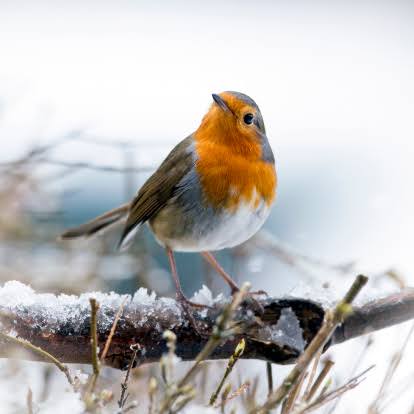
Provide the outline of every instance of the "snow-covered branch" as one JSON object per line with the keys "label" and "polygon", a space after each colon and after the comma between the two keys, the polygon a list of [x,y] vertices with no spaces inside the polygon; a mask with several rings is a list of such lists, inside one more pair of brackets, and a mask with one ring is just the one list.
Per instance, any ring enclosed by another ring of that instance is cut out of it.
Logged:
{"label": "snow-covered branch", "polygon": [[[184,360],[193,360],[206,343],[216,320],[229,300],[221,297],[213,299],[207,288],[203,288],[195,299],[211,307],[194,313],[197,324],[196,330],[176,301],[170,298],[157,298],[155,294],[141,288],[132,297],[115,294],[91,293],[76,296],[45,294],[38,294],[29,287],[18,282],[8,282],[0,290],[0,304],[1,332],[29,342],[54,356],[63,363],[91,363],[90,328],[91,312],[89,298],[94,297],[99,304],[97,329],[99,350],[103,351],[116,315],[122,306],[122,311],[103,363],[116,368],[127,368],[134,352],[130,345],[139,344],[139,354],[136,359],[139,364],[157,361],[167,349],[163,334],[164,330],[171,330],[177,337],[177,355]],[[234,331],[211,355],[211,359],[229,358],[242,337],[247,341],[243,357],[261,359],[283,364],[293,362],[317,333],[323,321],[325,312],[323,306],[307,299],[285,298],[264,298],[258,299],[264,310],[263,314],[256,314],[248,305],[239,307],[233,317]],[[334,334],[332,343],[338,343],[367,332],[379,329],[414,318],[414,290],[406,290],[394,295],[360,306]],[[0,342],[0,357],[11,357],[10,341],[3,338]],[[44,358],[37,352],[23,357],[39,360]]]}

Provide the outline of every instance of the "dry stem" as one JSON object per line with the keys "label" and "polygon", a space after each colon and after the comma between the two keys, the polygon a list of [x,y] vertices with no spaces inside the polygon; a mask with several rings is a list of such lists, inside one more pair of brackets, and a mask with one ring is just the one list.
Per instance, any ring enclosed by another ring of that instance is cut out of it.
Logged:
{"label": "dry stem", "polygon": [[90,298],[91,314],[91,327],[90,331],[91,339],[91,350],[93,371],[93,375],[91,381],[90,391],[93,392],[94,388],[95,388],[96,382],[100,372],[100,365],[98,357],[98,347],[97,324],[97,313],[99,308],[99,304],[97,302],[95,298]]}
{"label": "dry stem", "polygon": [[243,354],[245,347],[245,341],[246,340],[242,339],[237,346],[233,354],[230,358],[224,374],[219,384],[214,392],[211,396],[209,403],[209,405],[213,406],[227,378],[230,374],[234,367],[234,366],[239,359],[242,354]]}
{"label": "dry stem", "polygon": [[267,376],[268,392],[268,397],[270,396],[273,390],[273,380],[272,365],[270,362],[266,362],[266,372]]}
{"label": "dry stem", "polygon": [[325,345],[338,325],[343,322],[346,316],[352,311],[351,304],[360,291],[367,282],[368,278],[362,275],[358,275],[353,284],[343,299],[336,307],[333,311],[328,311],[324,323],[312,341],[298,360],[295,366],[279,387],[268,399],[262,406],[252,411],[252,413],[265,413],[270,410],[278,407],[286,397],[289,392],[296,383],[302,373],[306,371],[313,358],[317,355],[318,351]]}
{"label": "dry stem", "polygon": [[192,378],[199,368],[202,361],[206,360],[209,356],[220,343],[225,335],[231,320],[235,311],[240,305],[244,298],[250,288],[250,283],[244,283],[240,290],[233,298],[232,302],[225,307],[217,319],[217,320],[209,339],[205,346],[197,356],[194,363],[191,367],[177,384],[177,392],[171,394],[165,398],[160,407],[160,413],[164,412],[169,409],[181,394],[183,388]]}
{"label": "dry stem", "polygon": [[352,378],[343,385],[332,391],[328,393],[324,393],[326,389],[323,389],[319,396],[312,402],[298,408],[293,414],[303,414],[308,413],[317,409],[331,401],[337,398],[346,392],[356,387],[364,380],[363,375],[370,371],[375,366],[371,366],[359,374]]}
{"label": "dry stem", "polygon": [[69,371],[68,367],[52,355],[39,347],[32,344],[26,340],[22,339],[0,332],[0,337],[8,341],[14,342],[16,344],[20,345],[29,350],[39,355],[43,359],[52,363],[61,371],[64,373],[67,379],[71,386],[74,386],[74,383]]}
{"label": "dry stem", "polygon": [[28,389],[27,398],[26,398],[28,414],[34,414],[33,403],[33,394],[31,388],[29,387]]}
{"label": "dry stem", "polygon": [[304,396],[308,395],[312,386],[317,370],[320,360],[321,355],[322,353],[322,349],[320,349],[317,354],[314,360],[310,375],[308,381],[306,389],[305,388]]}
{"label": "dry stem", "polygon": [[378,394],[376,398],[369,408],[369,414],[376,414],[380,412],[380,405],[383,399],[386,394],[392,379],[395,373],[398,368],[403,357],[407,346],[410,339],[414,331],[414,323],[409,331],[401,348],[401,349],[396,352],[391,359],[389,365],[382,383]]}
{"label": "dry stem", "polygon": [[331,360],[327,360],[322,370],[316,379],[309,392],[305,399],[307,402],[311,400],[314,396],[331,369],[334,364],[335,363]]}
{"label": "dry stem", "polygon": [[140,347],[139,344],[136,344],[131,346],[131,350],[133,350],[133,355],[130,363],[127,370],[124,381],[121,385],[121,393],[120,398],[118,402],[118,405],[120,409],[124,408],[126,402],[128,398],[129,394],[126,394],[128,387],[128,383],[130,375],[130,373],[134,365],[137,355],[138,351],[140,351]]}
{"label": "dry stem", "polygon": [[126,297],[121,304],[116,314],[108,337],[101,355],[100,360],[102,363],[105,359],[107,354],[115,332],[119,320],[122,314],[127,298],[128,297]]}
{"label": "dry stem", "polygon": [[282,414],[289,414],[295,405],[303,385],[304,381],[305,380],[307,376],[307,372],[303,372],[300,377],[299,379],[291,390],[287,398],[285,399],[282,411]]}

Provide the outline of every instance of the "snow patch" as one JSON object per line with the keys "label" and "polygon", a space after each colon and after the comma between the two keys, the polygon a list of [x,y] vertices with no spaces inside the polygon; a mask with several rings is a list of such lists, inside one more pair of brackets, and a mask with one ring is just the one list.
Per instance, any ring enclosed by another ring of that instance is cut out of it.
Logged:
{"label": "snow patch", "polygon": [[225,299],[223,294],[221,293],[214,298],[211,291],[210,290],[207,286],[203,284],[201,289],[195,293],[191,299],[193,302],[208,306],[213,306],[218,303],[222,302]]}
{"label": "snow patch", "polygon": [[156,299],[156,293],[154,292],[148,293],[148,289],[144,288],[139,288],[134,295],[132,301],[132,303],[134,303],[142,305],[152,305]]}
{"label": "snow patch", "polygon": [[[201,289],[195,293],[191,299],[192,302],[211,307],[218,303],[221,303],[225,301],[225,296],[221,293],[214,298],[211,291],[207,286],[203,284]],[[208,312],[208,308],[205,308],[197,311],[200,317],[205,318]]]}
{"label": "snow patch", "polygon": [[41,414],[65,414],[69,413],[74,414],[83,414],[86,408],[84,403],[81,399],[81,395],[78,393],[67,391],[69,392],[61,393],[59,394],[58,398],[54,397],[53,393],[50,398],[44,402],[40,403],[38,413]]}
{"label": "snow patch", "polygon": [[299,282],[289,293],[285,298],[288,299],[298,299],[298,298],[315,302],[319,304],[326,309],[331,308],[336,302],[342,298],[346,291],[340,291],[331,287],[315,281],[311,286],[309,283]]}
{"label": "snow patch", "polygon": [[94,292],[81,294],[80,296],[62,294],[58,295],[47,293],[36,293],[32,288],[17,281],[8,281],[0,290],[0,309],[8,310],[18,317],[21,316],[27,318],[29,313],[35,326],[41,329],[47,327],[52,333],[66,325],[74,330],[71,334],[75,334],[82,329],[82,324],[89,323],[90,315],[90,298],[95,298],[99,304],[98,319],[98,325],[100,329],[109,329],[112,325],[114,318],[114,314],[125,300],[129,311],[134,313],[138,317],[134,318],[137,329],[149,321],[161,322],[155,324],[161,332],[164,328],[161,323],[167,313],[170,321],[174,320],[176,324],[183,323],[181,309],[173,299],[167,298],[157,298],[154,292],[148,293],[147,289],[141,288],[135,293],[132,299],[129,295],[120,295],[113,292],[108,293]]}
{"label": "snow patch", "polygon": [[276,324],[274,325],[264,327],[261,331],[261,335],[264,340],[276,343],[282,346],[287,346],[300,352],[304,351],[306,343],[303,337],[303,332],[298,319],[293,310],[290,308],[283,308]]}

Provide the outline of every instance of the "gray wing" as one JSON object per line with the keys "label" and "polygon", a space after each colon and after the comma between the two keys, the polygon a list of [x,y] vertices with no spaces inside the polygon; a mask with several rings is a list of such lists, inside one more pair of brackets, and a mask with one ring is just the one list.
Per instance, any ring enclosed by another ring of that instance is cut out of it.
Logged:
{"label": "gray wing", "polygon": [[148,179],[141,188],[131,204],[128,216],[119,244],[121,249],[126,247],[134,234],[137,226],[149,220],[157,214],[175,194],[177,187],[184,176],[193,168],[194,164],[193,144],[194,142],[192,135],[182,141],[173,149],[160,166]]}

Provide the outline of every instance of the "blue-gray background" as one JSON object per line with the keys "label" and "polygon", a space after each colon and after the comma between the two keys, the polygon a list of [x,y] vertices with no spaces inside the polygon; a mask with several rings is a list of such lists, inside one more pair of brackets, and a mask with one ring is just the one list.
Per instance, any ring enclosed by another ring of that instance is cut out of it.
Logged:
{"label": "blue-gray background", "polygon": [[[277,201],[265,228],[296,251],[332,263],[344,263],[358,259],[358,267],[371,274],[394,266],[413,284],[414,264],[412,250],[414,235],[413,155],[414,71],[414,3],[407,1],[269,1],[187,2],[93,1],[83,2],[45,1],[31,2],[0,0],[0,113],[1,161],[15,160],[34,144],[45,144],[74,131],[90,140],[69,140],[47,155],[53,160],[119,167],[155,167],[178,141],[196,129],[211,100],[211,93],[230,89],[244,92],[253,97],[261,108],[277,162],[279,185]],[[52,217],[57,223],[55,229],[80,222],[121,203],[136,190],[148,174],[124,174],[83,169],[49,182],[44,178],[62,171],[60,167],[43,164],[33,169],[43,184],[43,197],[28,207],[42,227]],[[229,252],[220,256],[239,278],[252,280],[256,287],[280,294],[288,292],[302,280],[301,272],[268,255],[242,258],[240,266],[233,266],[233,255]],[[179,255],[179,269],[188,293],[200,288],[202,263],[193,255]],[[167,262],[147,232],[144,248],[150,250],[153,266],[167,270]],[[98,144],[93,141],[134,143],[125,160],[124,147]],[[373,358],[392,348],[389,334],[378,341],[383,347],[378,349]],[[170,287],[166,271],[154,287],[164,292]],[[329,281],[339,290],[348,283],[339,277]],[[379,384],[372,380],[362,392],[375,392]],[[111,285],[132,290],[131,280]],[[329,272],[320,277],[322,282],[329,278]],[[223,288],[219,283],[213,286],[216,292]],[[41,272],[48,273],[46,260]],[[53,240],[52,231],[44,240]],[[118,264],[115,254],[112,267]],[[357,404],[355,398],[347,407]]]}

